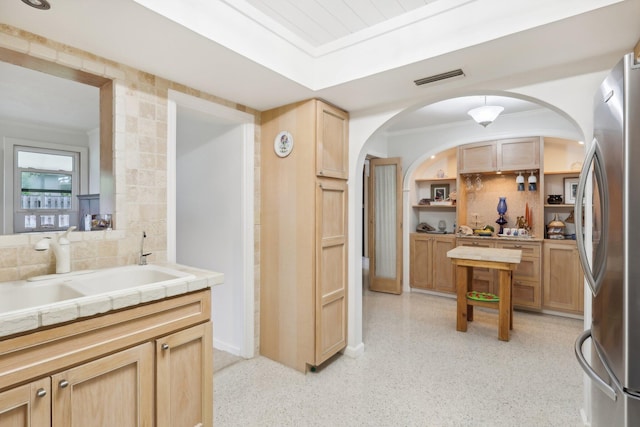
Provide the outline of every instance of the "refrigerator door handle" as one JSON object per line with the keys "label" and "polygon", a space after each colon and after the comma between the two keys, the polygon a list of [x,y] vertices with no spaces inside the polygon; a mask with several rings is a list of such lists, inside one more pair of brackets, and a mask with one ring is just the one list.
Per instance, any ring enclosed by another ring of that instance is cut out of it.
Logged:
{"label": "refrigerator door handle", "polygon": [[[605,266],[601,264],[606,263],[606,253],[597,254],[591,265],[585,248],[583,214],[583,201],[588,178],[593,173],[600,188],[606,188],[606,176],[600,160],[602,157],[598,141],[595,137],[585,157],[576,192],[575,213],[575,220],[577,247],[584,274],[587,282],[594,296],[597,295],[600,289],[605,271]],[[606,242],[608,214],[606,209],[602,211],[602,241]],[[600,194],[604,206],[608,206],[608,198],[605,191]],[[606,252],[607,249],[605,244],[602,251]]]}
{"label": "refrigerator door handle", "polygon": [[584,356],[582,349],[583,343],[589,338],[591,338],[592,331],[590,329],[583,332],[577,339],[575,343],[575,354],[579,363],[586,374],[603,393],[614,401],[617,401],[617,394],[614,388],[612,387],[599,376],[589,364]]}

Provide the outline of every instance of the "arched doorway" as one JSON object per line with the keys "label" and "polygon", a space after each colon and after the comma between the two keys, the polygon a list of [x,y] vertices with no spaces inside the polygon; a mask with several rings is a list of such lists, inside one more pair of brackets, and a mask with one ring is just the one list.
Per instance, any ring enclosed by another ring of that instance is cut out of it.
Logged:
{"label": "arched doorway", "polygon": [[[357,152],[357,160],[352,165],[352,184],[350,207],[350,229],[354,244],[350,245],[349,336],[349,344],[345,353],[356,356],[364,351],[363,326],[362,270],[363,258],[360,252],[367,227],[361,216],[365,175],[362,173],[367,156],[386,157],[402,157],[404,174],[403,204],[406,208],[410,203],[408,181],[415,169],[424,159],[445,149],[477,141],[535,135],[560,137],[568,139],[583,140],[585,124],[581,125],[566,112],[539,98],[508,92],[480,93],[464,97],[482,97],[486,94],[519,100],[533,104],[535,108],[520,110],[510,115],[506,112],[486,129],[469,119],[459,120],[448,123],[433,123],[429,126],[413,132],[398,128],[394,129],[395,124],[415,120],[414,114],[424,107],[436,108],[438,103],[455,98],[439,99],[427,104],[389,112],[386,116],[379,115],[376,128],[364,120],[352,124],[351,144],[354,136],[368,128],[369,132]],[[408,237],[411,211],[404,208],[404,279],[408,279]],[[578,105],[577,116],[591,116],[587,104]],[[585,306],[585,319],[588,310]],[[463,106],[462,113],[467,114]]]}

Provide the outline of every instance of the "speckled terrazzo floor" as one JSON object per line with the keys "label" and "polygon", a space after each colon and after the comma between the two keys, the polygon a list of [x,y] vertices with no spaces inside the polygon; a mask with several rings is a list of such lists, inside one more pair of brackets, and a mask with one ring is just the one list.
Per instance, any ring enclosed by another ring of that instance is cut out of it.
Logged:
{"label": "speckled terrazzo floor", "polygon": [[552,426],[581,426],[580,411],[583,395],[582,372],[573,354],[573,342],[582,329],[582,321],[516,311],[514,318],[514,330],[508,343],[497,340],[497,319],[495,311],[476,309],[474,320],[465,334],[455,330],[455,300],[421,293],[406,293],[400,296],[365,292],[363,310],[365,353],[358,359],[340,355],[316,373],[302,374],[263,357],[233,363],[214,374],[214,426]]}

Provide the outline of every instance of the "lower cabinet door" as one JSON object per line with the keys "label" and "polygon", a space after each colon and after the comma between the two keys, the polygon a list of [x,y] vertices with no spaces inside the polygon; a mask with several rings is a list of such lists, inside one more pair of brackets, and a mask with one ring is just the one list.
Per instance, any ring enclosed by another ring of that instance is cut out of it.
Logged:
{"label": "lower cabinet door", "polygon": [[47,377],[22,386],[17,387],[0,393],[0,426],[5,427],[36,427],[51,426],[51,398],[50,389],[51,379]]}
{"label": "lower cabinet door", "polygon": [[196,426],[211,427],[213,423],[213,392],[212,325],[210,321],[156,340],[156,382],[157,388],[156,393],[156,426],[161,427],[191,427]]}
{"label": "lower cabinet door", "polygon": [[137,426],[153,426],[154,379],[153,374],[154,360],[153,343],[145,343],[70,369],[52,376],[52,413],[53,425],[57,427],[76,426],[95,426],[99,427],[114,426],[122,427]]}
{"label": "lower cabinet door", "polygon": [[455,266],[447,255],[448,251],[455,248],[455,239],[447,237],[434,237],[432,245],[432,280],[435,290],[455,294],[456,292],[455,270]]}

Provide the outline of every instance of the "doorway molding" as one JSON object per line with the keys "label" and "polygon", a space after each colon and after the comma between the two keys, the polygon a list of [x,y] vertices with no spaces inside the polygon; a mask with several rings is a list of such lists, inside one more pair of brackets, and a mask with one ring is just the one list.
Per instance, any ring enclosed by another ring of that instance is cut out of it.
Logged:
{"label": "doorway molding", "polygon": [[167,118],[168,122],[167,149],[167,261],[176,263],[176,176],[177,110],[178,106],[198,111],[222,120],[242,127],[242,180],[241,184],[242,192],[242,208],[240,213],[243,225],[241,238],[243,250],[243,270],[244,278],[242,290],[243,300],[243,311],[240,315],[244,324],[239,355],[244,358],[253,358],[255,351],[255,332],[254,328],[255,310],[254,296],[255,292],[255,257],[254,234],[255,225],[254,186],[255,171],[254,166],[255,142],[255,119],[254,115],[177,91],[169,89]]}

